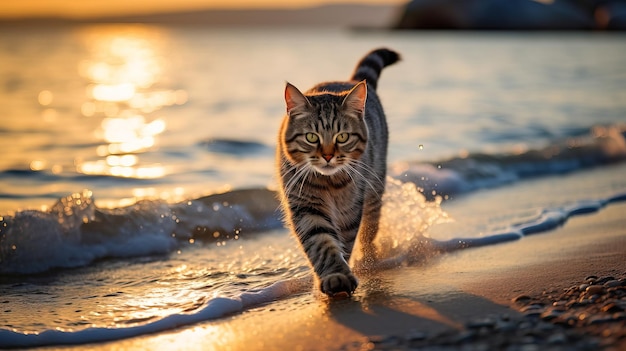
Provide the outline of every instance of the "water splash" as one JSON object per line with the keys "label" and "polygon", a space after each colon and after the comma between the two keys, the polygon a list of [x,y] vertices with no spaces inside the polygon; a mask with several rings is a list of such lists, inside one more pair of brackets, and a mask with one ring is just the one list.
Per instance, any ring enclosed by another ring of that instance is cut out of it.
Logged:
{"label": "water splash", "polygon": [[432,241],[427,234],[431,227],[437,224],[449,222],[453,220],[441,207],[442,197],[435,197],[434,201],[428,201],[424,195],[414,183],[404,182],[388,177],[386,181],[386,188],[383,197],[383,206],[381,210],[381,217],[378,235],[374,243],[377,249],[378,259],[373,261],[364,255],[362,246],[357,245],[355,249],[353,265],[356,271],[362,274],[374,270],[386,269],[420,259],[428,253],[424,248],[426,244]]}
{"label": "water splash", "polygon": [[25,274],[42,272],[54,268],[80,267],[99,259],[110,257],[132,257],[168,253],[177,245],[176,240],[170,235],[174,230],[176,223],[167,204],[161,201],[140,201],[130,207],[110,210],[99,209],[95,206],[92,191],[86,190],[61,199],[47,211],[18,211],[14,217],[4,216],[0,222],[0,274]]}
{"label": "water splash", "polygon": [[417,186],[413,183],[407,183],[388,177],[386,185],[386,189],[383,199],[383,206],[379,233],[376,243],[384,257],[389,256],[398,250],[405,251],[415,245],[416,241],[421,241],[428,238],[428,231],[433,225],[450,222],[452,218],[441,208],[442,198],[437,196],[434,201],[428,201]]}

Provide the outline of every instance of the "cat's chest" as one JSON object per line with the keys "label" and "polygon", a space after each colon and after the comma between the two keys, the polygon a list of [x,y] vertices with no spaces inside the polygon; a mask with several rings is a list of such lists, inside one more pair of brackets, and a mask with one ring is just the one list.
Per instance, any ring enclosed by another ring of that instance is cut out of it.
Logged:
{"label": "cat's chest", "polygon": [[[325,192],[321,197],[325,208],[324,212],[327,213],[333,223],[339,228],[349,228],[356,218],[360,218],[362,211],[362,197],[357,194],[354,187],[350,187],[348,188]],[[348,231],[342,231],[342,235],[346,235],[348,238],[354,235],[355,228]]]}
{"label": "cat's chest", "polygon": [[357,186],[354,182],[351,181],[344,184],[340,187],[329,186],[322,188],[319,194],[323,204],[333,212],[343,212],[345,209],[354,207],[355,203],[359,201],[360,197],[358,193]]}

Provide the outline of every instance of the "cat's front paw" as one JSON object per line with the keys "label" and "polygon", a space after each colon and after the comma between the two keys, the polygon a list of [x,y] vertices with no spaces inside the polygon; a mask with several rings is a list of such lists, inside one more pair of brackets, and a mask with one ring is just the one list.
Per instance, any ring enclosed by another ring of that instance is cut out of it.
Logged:
{"label": "cat's front paw", "polygon": [[351,273],[343,274],[345,273],[333,273],[320,278],[320,285],[321,291],[331,297],[335,297],[343,295],[351,296],[352,292],[356,289],[358,285],[358,281],[355,276]]}

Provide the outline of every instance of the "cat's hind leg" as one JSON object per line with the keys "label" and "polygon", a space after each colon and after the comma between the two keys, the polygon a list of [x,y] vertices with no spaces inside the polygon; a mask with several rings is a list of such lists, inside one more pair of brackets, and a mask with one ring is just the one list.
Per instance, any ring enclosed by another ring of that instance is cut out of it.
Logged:
{"label": "cat's hind leg", "polygon": [[374,266],[378,258],[379,254],[374,242],[378,233],[381,214],[382,202],[379,196],[371,195],[366,197],[364,207],[362,218],[357,238],[361,252],[360,251],[359,269],[367,270]]}

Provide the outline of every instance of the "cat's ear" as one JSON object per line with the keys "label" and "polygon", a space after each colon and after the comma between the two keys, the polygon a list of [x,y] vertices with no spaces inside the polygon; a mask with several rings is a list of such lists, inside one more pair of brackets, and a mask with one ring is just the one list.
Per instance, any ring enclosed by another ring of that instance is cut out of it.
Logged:
{"label": "cat's ear", "polygon": [[310,106],[310,102],[308,100],[296,87],[291,84],[287,82],[286,84],[285,93],[286,111],[289,116],[293,110],[304,109]]}
{"label": "cat's ear", "polygon": [[363,116],[365,110],[365,106],[367,95],[367,85],[365,79],[353,87],[346,97],[344,99],[342,105],[345,108],[355,112],[359,116]]}

